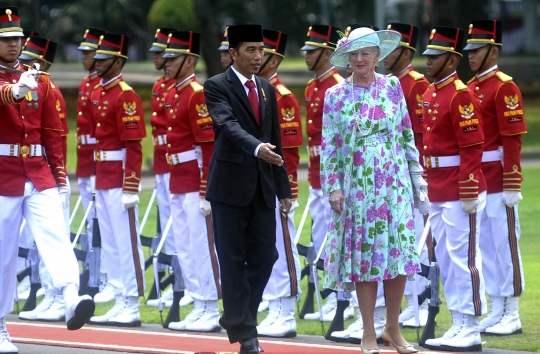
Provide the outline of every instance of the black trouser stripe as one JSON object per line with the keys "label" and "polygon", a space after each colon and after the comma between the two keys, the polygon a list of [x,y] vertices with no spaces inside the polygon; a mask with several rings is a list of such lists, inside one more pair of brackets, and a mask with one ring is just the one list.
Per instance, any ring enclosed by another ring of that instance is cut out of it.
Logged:
{"label": "black trouser stripe", "polygon": [[288,227],[288,216],[280,213],[281,217],[284,247],[286,255],[287,266],[289,275],[290,285],[290,296],[295,296],[298,294],[297,281],[297,277],[292,248],[291,243],[291,239]]}
{"label": "black trouser stripe", "polygon": [[134,263],[135,273],[137,283],[138,291],[139,296],[144,296],[144,281],[143,274],[141,266],[141,261],[139,256],[137,232],[136,227],[135,209],[136,208],[132,207],[128,209],[129,222],[130,230],[130,238]]}
{"label": "black trouser stripe", "polygon": [[475,316],[480,316],[482,307],[480,297],[480,281],[479,272],[475,264],[476,248],[476,213],[469,215],[469,228],[470,226],[469,238],[468,267],[471,273],[471,279],[473,295],[473,303],[475,311]]}
{"label": "black trouser stripe", "polygon": [[513,280],[514,292],[513,296],[520,296],[522,293],[521,274],[521,270],[519,258],[518,249],[516,230],[516,223],[515,212],[514,208],[506,207],[507,220],[508,232],[508,237],[511,255],[512,264],[513,272]]}

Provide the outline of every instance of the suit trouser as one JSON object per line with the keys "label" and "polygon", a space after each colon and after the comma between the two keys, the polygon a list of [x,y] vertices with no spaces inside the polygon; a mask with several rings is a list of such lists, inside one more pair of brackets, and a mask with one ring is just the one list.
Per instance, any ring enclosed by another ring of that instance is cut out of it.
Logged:
{"label": "suit trouser", "polygon": [[13,308],[13,302],[16,286],[16,269],[19,239],[19,230],[24,216],[31,233],[34,237],[38,249],[51,277],[54,288],[57,293],[61,293],[62,289],[69,284],[79,285],[79,272],[76,259],[66,234],[59,194],[56,188],[50,188],[39,192],[28,179],[25,184],[24,195],[14,197],[0,196],[0,318],[11,312]]}
{"label": "suit trouser", "polygon": [[[413,287],[417,285],[418,295],[426,288],[427,284],[427,278],[417,275],[416,277],[417,281],[407,281],[406,284],[404,294],[405,296],[409,296],[413,295]],[[420,214],[419,210],[414,207],[415,221],[415,227],[417,244],[420,240],[426,222],[424,222],[424,215]],[[428,244],[427,239],[420,254],[420,262],[426,265],[430,265],[428,254]]]}
{"label": "suit trouser", "polygon": [[483,256],[482,262],[487,294],[491,296],[513,297],[522,295],[525,287],[525,280],[522,265],[521,254],[518,242],[520,238],[520,225],[518,217],[518,207],[517,205],[512,208],[508,208],[502,201],[502,192],[487,195],[486,207],[482,215],[481,229],[480,248]]}
{"label": "suit trouser", "polygon": [[278,257],[276,246],[276,235],[275,208],[271,208],[266,205],[260,183],[256,189],[253,200],[246,206],[236,206],[215,201],[211,201],[213,224],[217,251],[219,258],[222,281],[224,313],[223,317],[230,342],[233,343],[257,336],[257,310],[265,287],[272,271],[273,266]]}
{"label": "suit trouser", "polygon": [[271,275],[263,294],[263,299],[267,301],[276,299],[282,297],[289,297],[301,294],[300,285],[300,271],[301,271],[298,251],[294,240],[296,233],[294,222],[294,215],[298,204],[295,200],[296,207],[289,212],[286,217],[282,217],[279,207],[275,209],[276,227],[276,248],[278,252],[278,259],[273,267]]}
{"label": "suit trouser", "polygon": [[[90,177],[85,177],[81,178],[78,178],[78,185],[83,207],[85,213],[88,208],[89,204],[92,199],[92,183]],[[90,247],[92,244],[93,229],[92,231],[93,224],[93,219],[95,216],[95,206],[92,206],[92,209],[90,211],[86,220],[87,223],[86,228],[86,232],[88,240]]]}
{"label": "suit trouser", "polygon": [[448,310],[468,315],[479,316],[485,313],[487,309],[484,280],[482,272],[482,259],[479,246],[481,216],[486,205],[486,192],[481,192],[478,197],[479,203],[474,214],[469,215],[463,211],[460,200],[444,202],[432,202],[429,218],[433,235],[436,240],[435,252],[440,271],[442,283],[444,289]]}
{"label": "suit trouser", "polygon": [[[308,203],[310,201],[309,208],[312,219],[312,240],[316,254],[320,250],[323,245],[324,238],[328,230],[328,225],[332,217],[332,211],[329,203],[328,196],[323,196],[322,189],[315,189],[310,186],[309,189],[309,194]],[[321,259],[325,259],[325,253],[324,250],[321,254]]]}
{"label": "suit trouser", "polygon": [[[207,225],[207,218],[199,211],[200,197],[198,191],[188,193],[171,195],[171,213],[173,217],[173,227],[176,250],[186,288],[191,296],[197,300],[216,300],[220,299],[219,268],[213,240],[213,234],[208,232]],[[208,218],[208,226],[210,226],[210,218]]]}
{"label": "suit trouser", "polygon": [[[165,230],[166,226],[171,214],[170,200],[171,196],[169,188],[170,178],[170,173],[163,174],[159,174],[155,175],[156,189],[157,202],[159,210],[159,219],[162,235]],[[172,224],[165,242],[165,253],[170,254],[168,255],[176,253],[175,244],[175,240],[173,234],[173,229]]]}
{"label": "suit trouser", "polygon": [[127,296],[144,296],[145,285],[144,276],[144,257],[142,247],[138,233],[138,207],[132,207],[124,212],[121,200],[122,196],[122,188],[96,190],[97,214],[101,236],[103,257],[106,261],[107,277],[108,283],[114,287],[116,294]]}

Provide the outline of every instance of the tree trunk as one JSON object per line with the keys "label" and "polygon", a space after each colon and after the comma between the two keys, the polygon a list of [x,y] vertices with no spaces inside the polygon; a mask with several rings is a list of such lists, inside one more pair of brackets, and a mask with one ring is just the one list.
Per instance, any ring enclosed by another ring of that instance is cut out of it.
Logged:
{"label": "tree trunk", "polygon": [[216,26],[213,14],[213,8],[209,0],[196,0],[194,3],[194,10],[198,20],[199,31],[201,34],[201,46],[202,56],[205,61],[207,70],[207,78],[211,77],[220,73],[223,71],[220,61],[220,53],[217,49],[220,43],[218,35],[214,31]]}

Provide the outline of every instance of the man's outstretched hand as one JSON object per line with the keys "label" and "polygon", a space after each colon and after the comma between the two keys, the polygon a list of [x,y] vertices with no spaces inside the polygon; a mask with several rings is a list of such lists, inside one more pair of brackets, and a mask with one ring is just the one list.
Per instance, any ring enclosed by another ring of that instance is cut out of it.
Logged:
{"label": "man's outstretched hand", "polygon": [[277,154],[272,151],[277,147],[269,143],[264,143],[259,149],[258,153],[258,157],[270,163],[279,166],[283,166],[284,162],[281,156]]}

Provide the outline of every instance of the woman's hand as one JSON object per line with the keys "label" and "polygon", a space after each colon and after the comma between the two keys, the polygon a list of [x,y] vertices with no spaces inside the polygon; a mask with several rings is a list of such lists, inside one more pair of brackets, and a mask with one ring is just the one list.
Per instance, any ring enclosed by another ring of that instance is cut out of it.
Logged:
{"label": "woman's hand", "polygon": [[329,200],[331,208],[335,213],[341,214],[343,210],[343,208],[344,198],[341,190],[334,190],[336,191],[332,191],[329,197]]}

